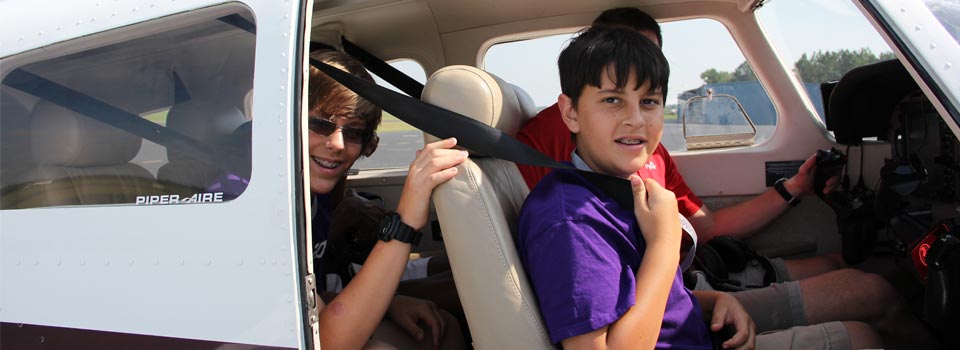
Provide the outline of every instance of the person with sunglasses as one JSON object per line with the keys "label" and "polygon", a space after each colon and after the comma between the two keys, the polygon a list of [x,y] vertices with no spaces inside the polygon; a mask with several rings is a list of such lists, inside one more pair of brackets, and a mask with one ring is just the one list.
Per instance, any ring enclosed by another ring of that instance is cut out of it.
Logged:
{"label": "person with sunglasses", "polygon": [[[413,246],[419,241],[419,230],[426,225],[432,189],[456,175],[456,166],[466,159],[466,152],[452,149],[457,141],[451,138],[426,145],[411,164],[395,214],[389,214],[383,219],[400,233],[391,239],[377,241],[361,269],[340,292],[327,292],[325,277],[317,278],[320,345],[330,349],[386,349],[425,348],[466,349],[459,324],[452,315],[436,306],[433,302],[395,294]],[[381,120],[382,109],[357,95],[314,67],[310,67],[308,94],[308,126],[309,183],[311,195],[314,272],[315,276],[325,276],[324,257],[328,249],[329,229],[334,219],[332,215],[334,209],[345,194],[346,173],[360,156],[368,157],[376,150],[379,140],[375,131]],[[372,78],[359,62],[344,53],[331,50],[320,50],[310,55],[315,59],[372,82]],[[210,187],[237,188],[236,184],[246,185],[247,180],[229,174],[222,179],[235,184],[218,183]]]}
{"label": "person with sunglasses", "polygon": [[[411,164],[395,214],[387,214],[384,221],[405,234],[377,242],[360,271],[338,294],[325,293],[317,302],[320,306],[319,325],[321,346],[338,349],[405,347],[465,348],[458,323],[450,315],[431,302],[395,294],[413,245],[418,241],[419,230],[426,225],[431,193],[434,187],[452,178],[457,172],[456,166],[466,159],[466,153],[452,148],[457,143],[453,138],[425,145]],[[313,194],[314,268],[316,276],[324,276],[323,257],[333,206],[342,195],[347,171],[360,156],[370,156],[376,149],[379,139],[374,131],[381,121],[381,108],[365,100],[311,66],[309,78],[308,111],[309,138],[308,142],[310,190]],[[335,51],[321,51],[311,56],[321,61],[372,82],[372,78],[360,63],[345,54]],[[385,315],[391,322],[381,322]]]}

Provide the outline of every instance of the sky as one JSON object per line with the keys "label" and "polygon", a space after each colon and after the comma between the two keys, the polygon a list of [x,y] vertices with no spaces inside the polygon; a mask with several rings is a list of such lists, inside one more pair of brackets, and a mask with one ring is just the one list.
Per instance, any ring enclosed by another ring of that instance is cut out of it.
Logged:
{"label": "sky", "polygon": [[[804,53],[812,53],[819,50],[832,51],[844,48],[851,49],[869,48],[876,54],[891,50],[851,1],[825,0],[773,0],[757,11],[760,24],[784,61],[790,67]],[[711,68],[730,72],[745,60],[726,28],[720,23],[710,19],[694,19],[662,23],[664,53],[671,65],[671,76],[667,104],[676,103],[677,93],[701,86],[700,73]],[[520,86],[530,94],[538,106],[545,107],[555,102],[559,91],[559,80],[556,69],[556,59],[570,35],[549,37],[495,45],[486,52],[483,68],[507,81]],[[395,63],[399,68],[419,80],[426,78],[418,64],[409,61]]]}

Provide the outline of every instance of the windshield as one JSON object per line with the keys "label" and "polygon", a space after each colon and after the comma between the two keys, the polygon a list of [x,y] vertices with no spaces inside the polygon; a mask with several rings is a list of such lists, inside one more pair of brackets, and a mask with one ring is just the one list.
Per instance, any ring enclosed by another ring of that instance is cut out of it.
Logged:
{"label": "windshield", "polygon": [[824,115],[820,84],[837,80],[849,71],[857,67],[895,58],[891,49],[851,1],[811,0],[809,1],[773,1],[758,9],[757,16],[767,35],[784,61],[791,67],[805,88],[806,92],[822,119]]}

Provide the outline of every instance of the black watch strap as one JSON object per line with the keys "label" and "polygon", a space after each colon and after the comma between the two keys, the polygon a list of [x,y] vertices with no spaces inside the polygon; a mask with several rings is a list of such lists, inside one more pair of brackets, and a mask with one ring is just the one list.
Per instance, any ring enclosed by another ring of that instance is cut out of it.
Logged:
{"label": "black watch strap", "polygon": [[380,230],[378,233],[378,238],[384,242],[388,242],[392,240],[396,240],[402,242],[411,244],[414,246],[418,245],[422,237],[422,233],[403,223],[398,213],[389,213],[381,219]]}
{"label": "black watch strap", "polygon": [[793,196],[785,187],[784,182],[788,180],[785,178],[780,178],[775,182],[774,187],[778,193],[790,206],[794,206],[798,205],[801,201],[799,197]]}

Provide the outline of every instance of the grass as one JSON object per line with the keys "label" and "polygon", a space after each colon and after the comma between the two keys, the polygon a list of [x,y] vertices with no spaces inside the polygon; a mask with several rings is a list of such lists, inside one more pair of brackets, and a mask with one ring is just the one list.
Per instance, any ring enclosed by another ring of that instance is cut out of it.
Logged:
{"label": "grass", "polygon": [[165,109],[158,112],[146,115],[143,118],[162,126],[165,126],[168,112],[169,112],[169,109]]}
{"label": "grass", "polygon": [[417,130],[417,129],[404,122],[400,120],[396,117],[391,114],[384,111],[382,116],[382,120],[380,125],[377,129],[377,133],[387,133],[405,131],[413,131]]}

